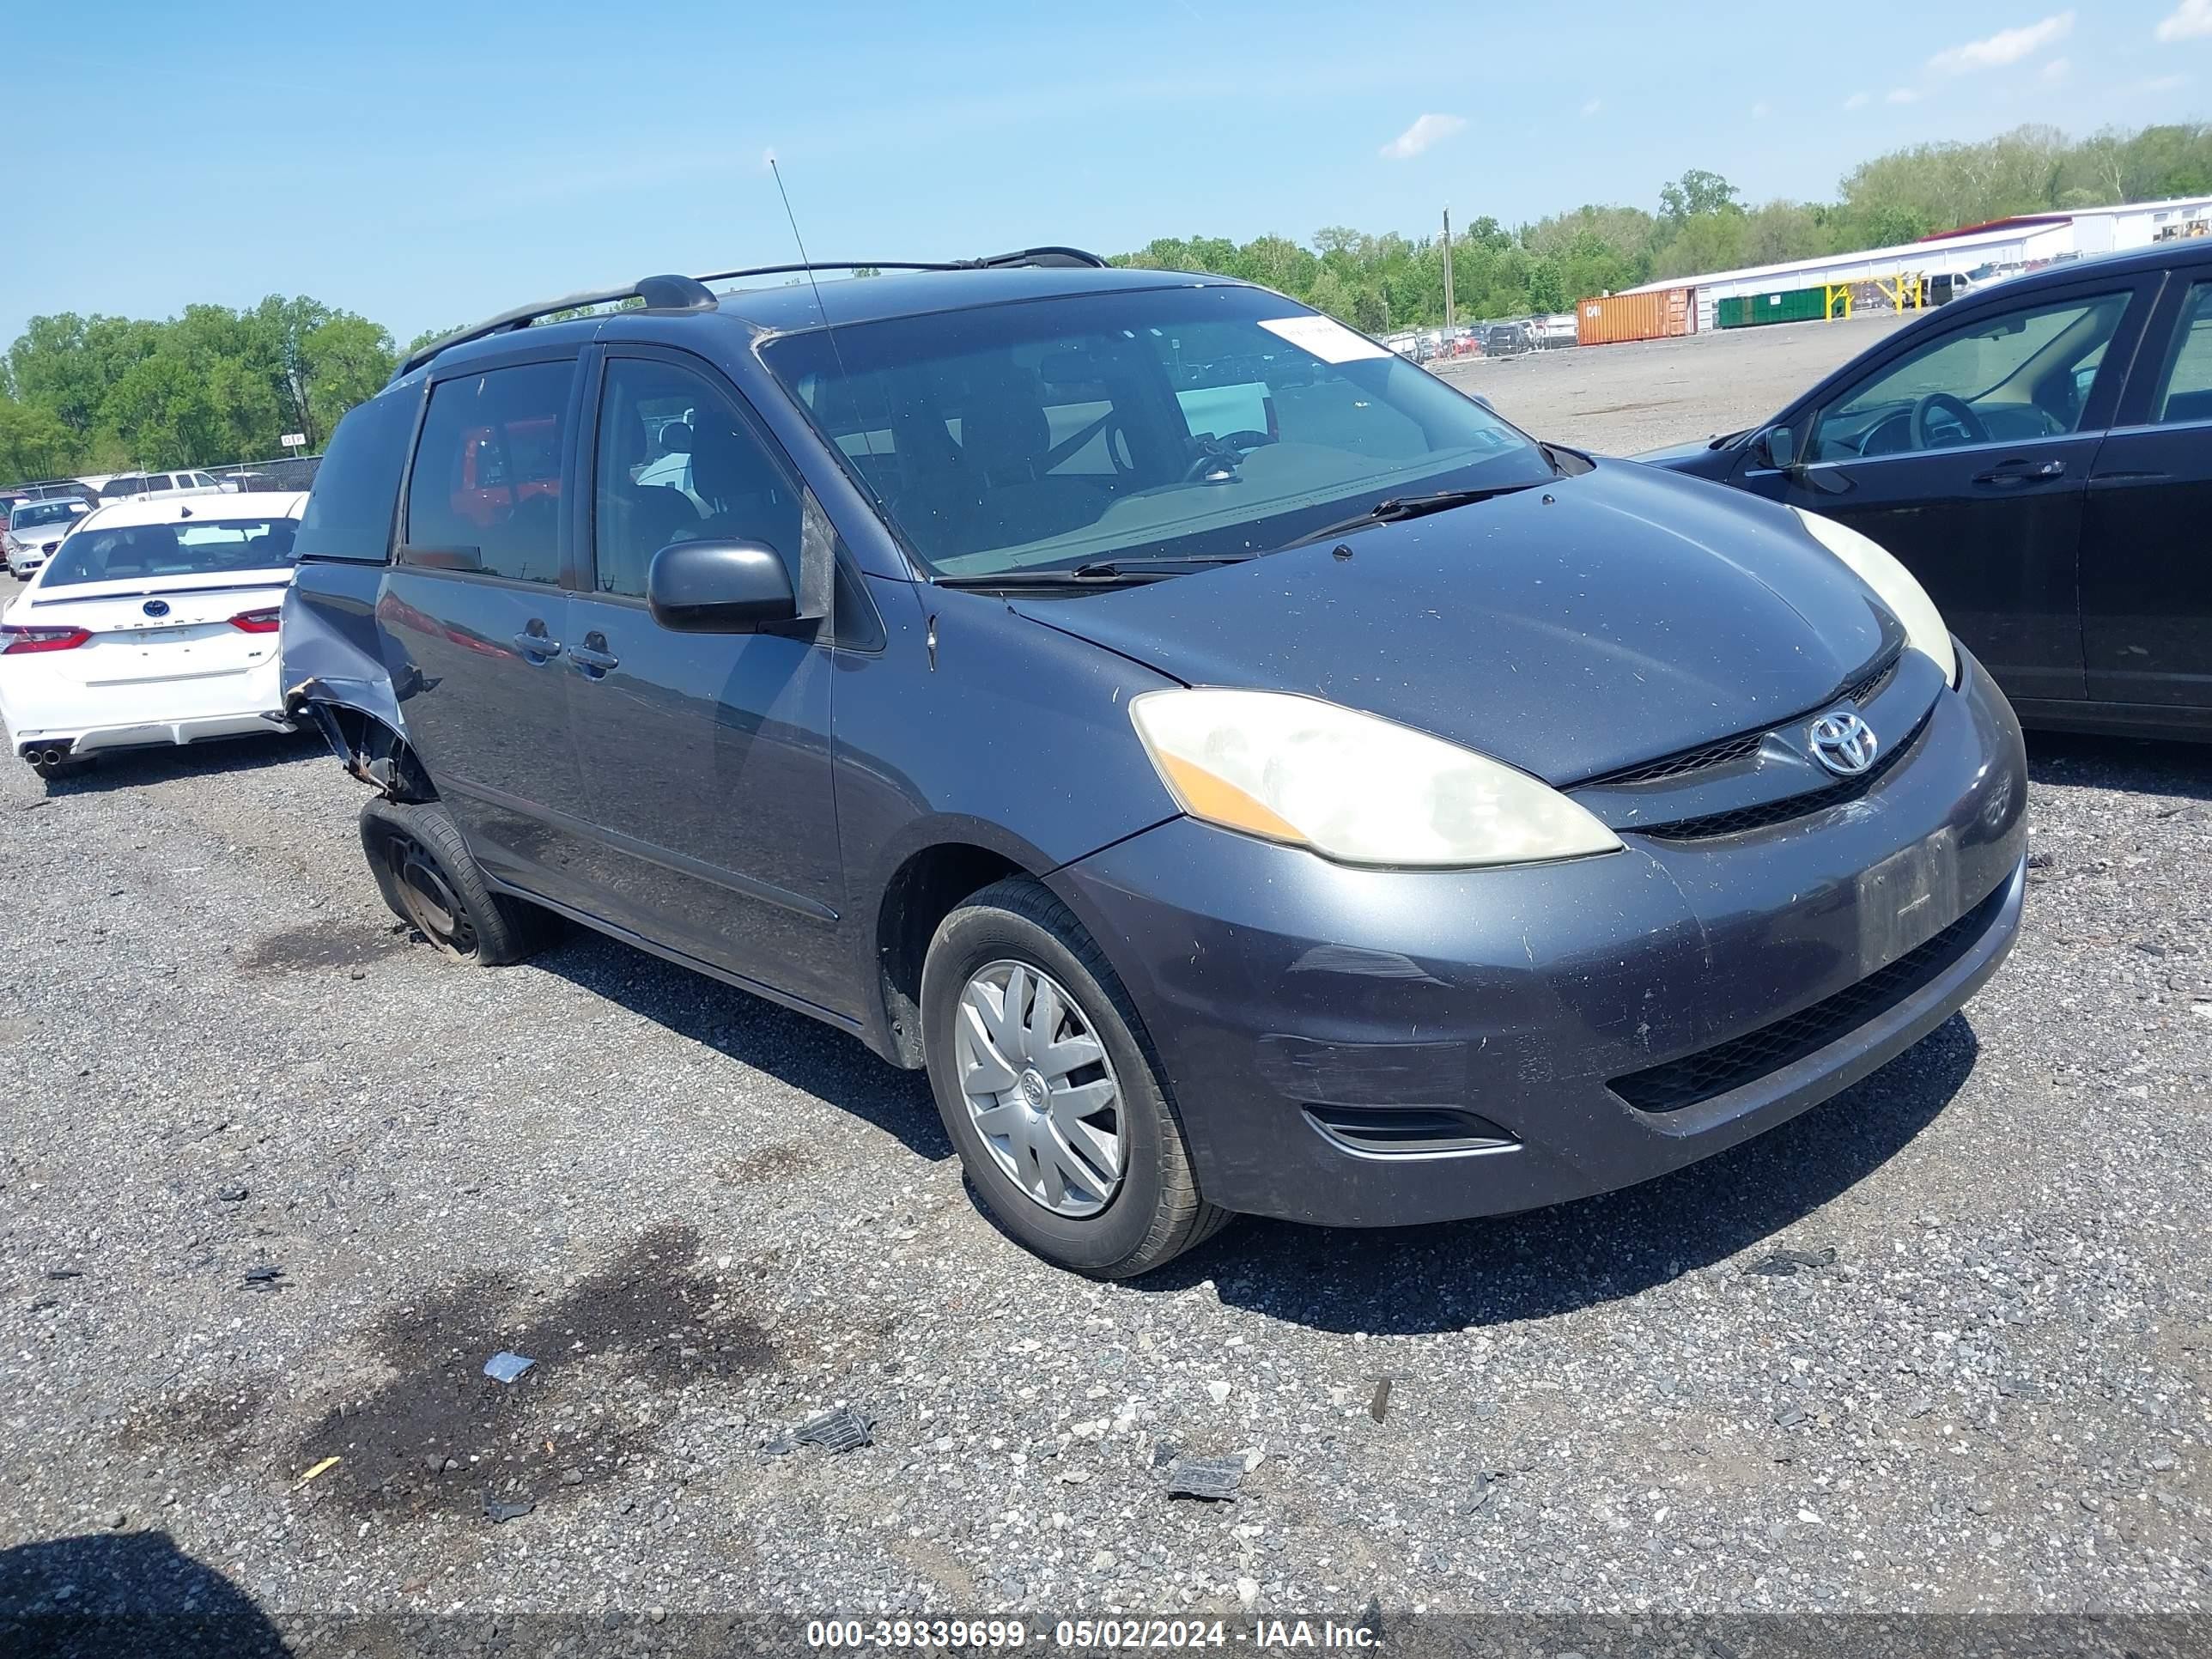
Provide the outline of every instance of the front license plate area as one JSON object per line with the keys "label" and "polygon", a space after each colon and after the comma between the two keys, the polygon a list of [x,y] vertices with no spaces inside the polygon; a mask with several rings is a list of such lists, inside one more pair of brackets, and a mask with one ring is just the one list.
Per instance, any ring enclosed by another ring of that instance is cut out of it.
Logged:
{"label": "front license plate area", "polygon": [[1857,877],[1857,907],[1861,976],[1874,972],[1933,938],[1962,913],[1956,833],[1948,825],[1927,839],[1890,854]]}

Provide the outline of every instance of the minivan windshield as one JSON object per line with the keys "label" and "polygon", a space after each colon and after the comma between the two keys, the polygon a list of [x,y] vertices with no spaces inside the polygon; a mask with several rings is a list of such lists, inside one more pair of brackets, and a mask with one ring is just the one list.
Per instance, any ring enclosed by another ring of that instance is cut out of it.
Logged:
{"label": "minivan windshield", "polygon": [[937,575],[963,578],[1112,562],[1215,559],[1274,550],[1323,525],[1398,497],[1447,490],[1504,491],[1551,479],[1553,467],[1531,440],[1415,365],[1328,318],[1257,289],[1184,286],[1059,297],[892,319],[787,336],[764,345],[763,359],[843,456],[908,548]]}

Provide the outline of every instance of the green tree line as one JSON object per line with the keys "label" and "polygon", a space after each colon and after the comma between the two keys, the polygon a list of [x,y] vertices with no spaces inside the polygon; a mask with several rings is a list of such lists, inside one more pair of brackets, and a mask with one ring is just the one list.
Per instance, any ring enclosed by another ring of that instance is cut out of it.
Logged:
{"label": "green tree line", "polygon": [[[2212,125],[2185,123],[2072,139],[2051,126],[2023,126],[1980,143],[1918,144],[1869,160],[1842,179],[1835,201],[1744,204],[1736,187],[1715,173],[1694,170],[1662,188],[1654,207],[1589,204],[1510,230],[1486,216],[1455,231],[1453,257],[1457,314],[1468,320],[1563,312],[1581,298],[1660,278],[1878,246],[1997,216],[2212,191]],[[248,310],[196,304],[161,322],[68,313],[33,318],[0,362],[0,482],[85,472],[207,465],[275,454],[284,433],[302,433],[319,449],[342,414],[383,385],[396,362],[392,337],[376,323],[304,297],[270,296]],[[1276,234],[1243,242],[1208,236],[1162,239],[1114,261],[1125,265],[1198,270],[1259,281],[1371,332],[1440,323],[1443,313],[1442,240],[1329,226],[1303,244]]]}
{"label": "green tree line", "polygon": [[311,451],[319,447],[344,411],[377,391],[392,373],[395,356],[389,331],[367,319],[307,299],[271,295],[248,310],[198,304],[163,322],[66,313],[33,318],[0,365],[0,482],[88,472],[199,465],[278,454],[284,434],[305,434]]}
{"label": "green tree line", "polygon": [[[1862,163],[1841,180],[1835,201],[1746,204],[1727,179],[1698,169],[1662,187],[1655,208],[1589,204],[1507,231],[1494,217],[1479,216],[1452,234],[1453,283],[1458,317],[1468,321],[1564,312],[1581,299],[1654,280],[1888,246],[1942,230],[2015,215],[2212,191],[2212,124],[2188,124],[2099,133],[2076,142],[2052,126],[2026,125],[1980,143],[1922,143]],[[1370,234],[1334,225],[1316,232],[1309,246],[1273,234],[1241,244],[1219,237],[1162,238],[1112,261],[1125,266],[1197,270],[1262,283],[1372,333],[1440,324],[1444,313],[1443,238]]]}

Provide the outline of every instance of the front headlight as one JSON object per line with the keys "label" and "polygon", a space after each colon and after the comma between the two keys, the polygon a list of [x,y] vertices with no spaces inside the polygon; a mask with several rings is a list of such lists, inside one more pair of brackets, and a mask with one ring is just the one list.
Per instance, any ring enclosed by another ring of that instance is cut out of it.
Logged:
{"label": "front headlight", "polygon": [[1264,838],[1305,848],[1340,863],[1380,866],[1468,867],[1572,858],[1620,850],[1618,837],[1587,811],[1547,785],[1498,762],[1399,724],[1303,695],[1198,687],[1143,694],[1129,704],[1135,729],[1170,792],[1190,817]]}
{"label": "front headlight", "polygon": [[1905,628],[1909,644],[1932,658],[1943,671],[1947,683],[1957,684],[1958,665],[1948,629],[1933,602],[1911,573],[1876,542],[1855,529],[1820,514],[1792,507],[1809,533],[1852,569],[1884,602]]}

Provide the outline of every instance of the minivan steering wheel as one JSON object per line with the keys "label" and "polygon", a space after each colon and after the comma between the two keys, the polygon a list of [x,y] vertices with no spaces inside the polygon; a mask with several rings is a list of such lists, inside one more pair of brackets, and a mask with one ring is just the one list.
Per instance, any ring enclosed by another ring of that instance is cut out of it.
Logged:
{"label": "minivan steering wheel", "polygon": [[1910,415],[1910,429],[1913,448],[1922,450],[1942,447],[1931,436],[1929,416],[1938,410],[1961,432],[1965,441],[1972,445],[1989,442],[1988,430],[1971,406],[1960,398],[1947,392],[1935,392],[1923,395],[1914,404]]}

